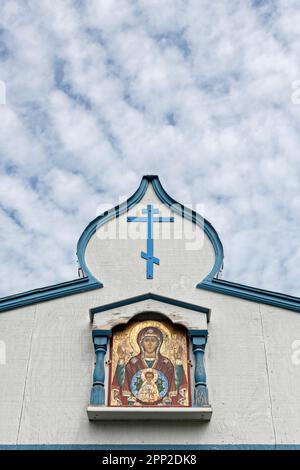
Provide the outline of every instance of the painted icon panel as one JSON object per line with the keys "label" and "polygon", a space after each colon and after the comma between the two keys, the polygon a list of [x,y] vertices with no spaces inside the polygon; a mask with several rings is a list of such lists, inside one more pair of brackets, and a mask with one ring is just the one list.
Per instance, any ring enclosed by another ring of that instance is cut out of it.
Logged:
{"label": "painted icon panel", "polygon": [[188,361],[188,343],[186,333],[181,329],[167,322],[161,321],[148,320],[132,322],[121,331],[116,331],[113,335],[111,349],[110,387],[109,394],[109,406],[190,406],[190,391]]}

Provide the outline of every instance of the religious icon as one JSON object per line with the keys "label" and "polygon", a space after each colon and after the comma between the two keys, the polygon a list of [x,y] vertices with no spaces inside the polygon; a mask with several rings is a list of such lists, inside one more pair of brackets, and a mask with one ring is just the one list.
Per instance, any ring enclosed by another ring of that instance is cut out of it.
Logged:
{"label": "religious icon", "polygon": [[111,352],[110,389],[109,406],[190,406],[190,398],[188,364],[188,357],[187,338],[185,332],[164,321],[137,321],[129,324],[124,330],[113,333]]}
{"label": "religious icon", "polygon": [[[139,378],[136,377],[136,384],[135,391],[136,390],[135,394],[140,402],[145,403],[157,403],[160,399],[160,394],[158,390],[157,382],[158,378],[158,374],[154,369],[145,369],[138,373],[139,374]],[[143,384],[141,384],[139,388],[140,381],[141,379]]]}

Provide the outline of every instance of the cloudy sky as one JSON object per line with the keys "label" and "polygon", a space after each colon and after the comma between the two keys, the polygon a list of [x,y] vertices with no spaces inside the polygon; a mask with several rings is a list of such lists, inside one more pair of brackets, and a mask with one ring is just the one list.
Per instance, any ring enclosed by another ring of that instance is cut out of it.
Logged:
{"label": "cloudy sky", "polygon": [[[0,31],[0,159],[1,163],[0,190],[0,291],[3,295],[77,278],[76,243],[82,231],[103,203],[114,204],[121,195],[132,195],[143,174],[159,174],[165,189],[180,202],[200,204],[205,208],[205,215],[218,231],[226,252],[223,278],[268,289],[299,295],[300,257],[300,95],[300,7],[299,0],[92,0],[18,0],[1,0]],[[4,104],[3,83],[6,87],[6,104]]]}

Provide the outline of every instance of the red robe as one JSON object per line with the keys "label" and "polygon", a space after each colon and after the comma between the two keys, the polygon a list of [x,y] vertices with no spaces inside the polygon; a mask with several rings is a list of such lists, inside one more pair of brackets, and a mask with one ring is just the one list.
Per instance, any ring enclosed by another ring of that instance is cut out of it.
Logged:
{"label": "red robe", "polygon": [[[168,391],[166,395],[169,398],[170,402],[166,403],[163,398],[157,402],[150,405],[169,406],[182,406],[183,398],[187,392],[188,386],[186,376],[183,367],[181,366],[182,375],[181,382],[176,389],[175,374],[175,369],[172,363],[169,359],[158,352],[155,360],[151,368],[161,371],[166,377],[168,381]],[[122,387],[119,385],[116,371],[112,384],[112,388],[115,396],[119,402],[120,405],[126,406],[130,405],[128,400],[133,395],[130,388],[132,377],[140,370],[149,368],[149,366],[143,358],[143,352],[131,358],[125,366],[124,375],[124,381]],[[142,403],[137,401],[140,405],[144,405]]]}

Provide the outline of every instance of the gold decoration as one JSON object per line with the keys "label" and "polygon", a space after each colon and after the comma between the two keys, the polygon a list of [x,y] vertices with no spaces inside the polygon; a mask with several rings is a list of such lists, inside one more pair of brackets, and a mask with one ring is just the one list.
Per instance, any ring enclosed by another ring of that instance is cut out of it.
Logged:
{"label": "gold decoration", "polygon": [[190,402],[187,337],[183,330],[165,321],[146,320],[148,321],[138,321],[129,323],[124,330],[113,333],[111,352],[110,389],[109,406],[190,406]]}

